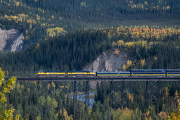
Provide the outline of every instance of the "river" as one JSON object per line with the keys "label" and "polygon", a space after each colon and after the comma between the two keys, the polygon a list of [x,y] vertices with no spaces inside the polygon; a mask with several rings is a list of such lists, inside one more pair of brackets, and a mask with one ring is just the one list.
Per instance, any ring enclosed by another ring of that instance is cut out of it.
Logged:
{"label": "river", "polygon": [[[84,102],[85,102],[85,97],[84,99],[85,94],[78,94],[77,96],[77,100]],[[94,98],[88,98],[89,100],[89,106],[92,108],[94,101],[95,103]],[[97,93],[89,93],[89,96],[96,94]],[[73,96],[69,96],[72,98],[73,98]],[[87,102],[87,104],[88,104],[88,103]]]}

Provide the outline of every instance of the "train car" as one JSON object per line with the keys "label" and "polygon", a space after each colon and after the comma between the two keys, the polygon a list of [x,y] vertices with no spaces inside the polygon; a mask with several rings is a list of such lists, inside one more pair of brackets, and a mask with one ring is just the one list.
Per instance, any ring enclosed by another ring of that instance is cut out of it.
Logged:
{"label": "train car", "polygon": [[58,76],[56,77],[61,76],[66,76],[66,75],[65,71],[40,71],[37,73],[37,77],[46,76]]}
{"label": "train car", "polygon": [[122,71],[118,72],[112,71],[108,71],[110,72],[97,72],[96,74],[99,78],[100,76],[104,77],[102,76],[106,77],[104,76],[111,77],[116,77],[121,76],[122,77],[126,77],[130,76],[130,71]]}
{"label": "train car", "polygon": [[166,69],[166,73],[167,77],[180,76],[180,69]]}
{"label": "train car", "polygon": [[75,76],[73,77],[82,76],[96,76],[96,73],[92,71],[68,71],[67,74],[67,76]]}
{"label": "train car", "polygon": [[140,76],[154,76],[165,77],[166,75],[166,70],[164,69],[131,69],[131,76],[137,77]]}

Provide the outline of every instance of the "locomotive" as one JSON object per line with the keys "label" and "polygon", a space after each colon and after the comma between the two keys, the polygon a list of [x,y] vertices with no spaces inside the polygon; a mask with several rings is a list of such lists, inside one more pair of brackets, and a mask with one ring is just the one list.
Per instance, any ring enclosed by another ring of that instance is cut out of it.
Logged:
{"label": "locomotive", "polygon": [[150,76],[163,77],[167,77],[180,76],[180,69],[132,69],[129,71],[105,71],[101,72],[85,71],[66,71],[68,72],[62,71],[40,71],[37,73],[37,77],[44,77],[48,76],[57,77],[84,77],[82,76],[87,77],[97,77],[95,76],[100,77],[135,77]]}

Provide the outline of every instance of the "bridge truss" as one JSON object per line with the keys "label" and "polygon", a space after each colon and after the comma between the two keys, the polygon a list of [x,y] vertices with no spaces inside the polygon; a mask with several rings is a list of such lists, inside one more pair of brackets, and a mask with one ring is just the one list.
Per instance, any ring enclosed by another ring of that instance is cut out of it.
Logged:
{"label": "bridge truss", "polygon": [[91,81],[104,82],[109,82],[110,84],[110,91],[111,89],[110,96],[110,100],[109,104],[114,108],[116,108],[120,106],[116,106],[116,102],[114,100],[114,94],[117,90],[120,91],[121,91],[121,96],[118,97],[121,98],[121,108],[125,107],[126,105],[126,97],[127,99],[126,92],[126,88],[125,84],[126,82],[130,82],[132,84],[135,82],[143,82],[145,83],[144,88],[145,86],[145,104],[149,104],[159,102],[157,101],[161,98],[162,86],[162,82],[171,82],[180,81],[180,77],[33,77],[29,78],[17,78],[18,83],[19,82],[30,81],[39,81],[37,82],[44,81],[48,81],[52,83],[52,82],[57,81],[61,82],[66,81],[74,82],[74,92],[73,96],[74,112],[74,118],[75,120],[77,109],[77,93],[81,86],[79,83],[83,81],[85,82],[86,90],[84,91],[85,95],[84,101],[87,109],[89,105],[89,97],[90,83]]}

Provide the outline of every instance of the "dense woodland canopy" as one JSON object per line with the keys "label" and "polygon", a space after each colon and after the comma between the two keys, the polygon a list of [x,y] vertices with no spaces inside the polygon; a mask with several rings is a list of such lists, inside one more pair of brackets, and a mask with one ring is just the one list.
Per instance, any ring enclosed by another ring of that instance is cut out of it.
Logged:
{"label": "dense woodland canopy", "polygon": [[[179,45],[179,38],[178,29],[170,28],[165,29],[145,28],[132,28],[118,27],[113,29],[104,29],[83,31],[81,30],[74,33],[68,33],[63,36],[55,37],[45,41],[40,41],[37,43],[30,45],[26,50],[13,53],[7,52],[2,52],[0,55],[0,62],[2,67],[7,75],[26,76],[34,76],[38,70],[82,70],[83,67],[93,60],[104,51],[113,52],[114,48],[123,51],[131,52],[131,61],[129,61],[124,65],[122,70],[136,69],[140,68],[167,69],[179,69],[179,62],[180,58],[179,53],[180,52]],[[74,113],[73,101],[69,96],[74,88],[73,82],[41,83],[34,82],[36,83],[17,83],[15,88],[9,95],[8,104],[13,106],[16,110],[14,114],[20,114],[22,118],[36,119],[37,117],[41,117],[43,119],[58,119],[67,118],[72,119],[74,114],[76,119],[112,119],[121,119],[125,118],[130,119],[138,119],[142,118],[153,119],[163,119],[162,113],[166,119],[168,115],[167,113],[172,113],[172,109],[176,109],[177,99],[175,99],[172,105],[172,99],[179,94],[179,82],[164,82],[162,85],[162,92],[161,96],[158,100],[158,103],[153,103],[150,99],[146,103],[146,87],[144,82],[135,83],[125,82],[126,90],[124,99],[127,103],[122,105],[128,108],[122,109],[121,88],[117,90],[119,83],[114,81],[112,85],[109,82],[97,84],[97,93],[95,96],[95,102],[92,108],[87,108],[83,103],[79,101],[76,107],[76,113]],[[81,86],[79,92],[85,92],[85,83],[81,82]],[[111,104],[110,98],[112,89],[113,88],[114,92],[113,96],[114,104]],[[26,97],[22,96],[26,93]]]}
{"label": "dense woodland canopy", "polygon": [[179,25],[178,21],[180,13],[180,5],[179,0],[130,0],[110,0],[112,1],[97,0],[92,2],[91,0],[68,0],[64,1],[54,0],[1,0],[0,3],[0,25],[1,29],[17,28],[22,30],[24,34],[24,44],[29,44],[37,41],[46,39],[47,37],[51,37],[63,34],[70,31],[74,31],[78,29],[93,29],[111,27],[123,25],[129,26],[136,25],[152,25],[154,24],[160,26],[166,25],[169,26]]}
{"label": "dense woodland canopy", "polygon": [[[0,52],[0,65],[5,73],[6,77],[15,76],[22,77],[35,76],[39,70],[59,70],[63,71],[72,70],[82,70],[84,66],[91,62],[104,51],[110,52],[119,51],[115,54],[125,51],[130,53],[129,60],[123,66],[122,71],[133,69],[180,69],[180,31],[179,26],[180,4],[179,0],[97,0],[92,2],[92,0],[4,0],[0,0],[0,29],[7,29],[16,28],[21,30],[24,34],[24,43],[29,45],[25,50],[13,52],[3,51]],[[17,83],[8,95],[7,102],[0,108],[0,112],[4,109],[11,108],[15,108],[14,117],[21,114],[20,118],[33,120],[36,119],[47,119],[45,120],[60,119],[88,119],[92,120],[99,119],[105,120],[114,119],[167,119],[167,115],[177,112],[177,99],[180,91],[179,82],[164,82],[162,85],[162,93],[157,103],[153,103],[150,99],[147,101],[145,93],[146,89],[144,82],[135,83],[127,82],[125,84],[126,88],[124,96],[126,104],[122,104],[123,100],[119,97],[124,93],[117,86],[121,83],[115,82],[112,84],[108,82],[104,83],[98,83],[95,98],[95,102],[92,108],[88,107],[82,102],[78,101],[76,105],[76,110],[74,114],[73,100],[71,97],[74,87],[73,82],[31,82]],[[85,82],[80,82],[81,86],[80,92],[85,92]],[[113,105],[110,97],[113,90],[113,98],[114,103]],[[177,116],[174,113],[171,117]],[[91,89],[92,92],[96,91]]]}

